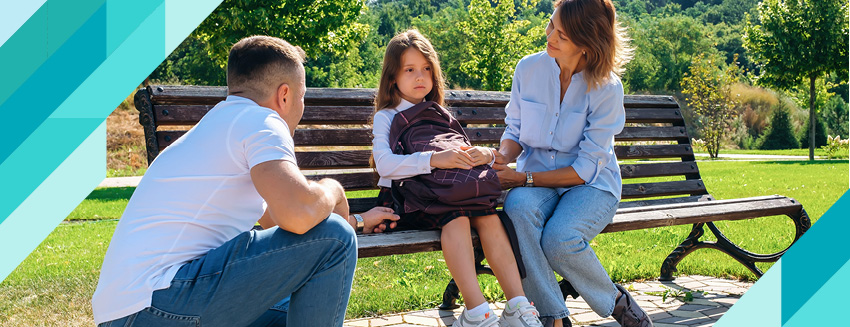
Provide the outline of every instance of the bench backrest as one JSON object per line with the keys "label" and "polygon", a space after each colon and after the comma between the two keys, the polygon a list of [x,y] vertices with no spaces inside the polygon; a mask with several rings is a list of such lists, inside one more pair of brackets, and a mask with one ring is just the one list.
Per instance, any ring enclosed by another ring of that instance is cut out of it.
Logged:
{"label": "bench backrest", "polygon": [[[615,136],[615,151],[620,163],[621,174],[624,180],[621,208],[659,204],[703,201],[711,198],[702,182],[679,105],[672,96],[636,95],[625,95],[626,126],[622,132]],[[375,176],[369,169],[371,138],[370,120],[373,110],[374,89],[344,89],[308,88],[305,97],[305,112],[301,123],[294,136],[298,165],[310,179],[335,178],[348,190],[376,189]],[[160,151],[175,141],[202,118],[212,107],[226,97],[226,87],[153,85],[136,92],[135,101],[145,133],[148,161],[153,161]],[[464,126],[473,143],[497,146],[504,129],[505,107],[509,99],[509,92],[446,90],[447,107]],[[376,205],[375,198],[350,199],[352,212],[362,212]],[[644,162],[640,159],[662,159]]]}

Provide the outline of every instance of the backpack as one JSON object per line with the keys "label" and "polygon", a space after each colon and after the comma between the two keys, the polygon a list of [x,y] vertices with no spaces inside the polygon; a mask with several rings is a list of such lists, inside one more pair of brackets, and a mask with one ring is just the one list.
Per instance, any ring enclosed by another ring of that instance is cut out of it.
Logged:
{"label": "backpack", "polygon": [[[430,214],[442,214],[459,210],[482,210],[495,208],[497,200],[501,194],[501,187],[495,170],[486,164],[467,169],[435,169],[430,173],[393,181],[392,187],[397,213],[402,214],[420,211]],[[416,105],[395,115],[390,127],[389,140],[394,154],[410,154],[426,151],[440,151],[459,148],[463,146],[471,146],[469,139],[458,121],[445,109],[433,101],[427,101]]]}

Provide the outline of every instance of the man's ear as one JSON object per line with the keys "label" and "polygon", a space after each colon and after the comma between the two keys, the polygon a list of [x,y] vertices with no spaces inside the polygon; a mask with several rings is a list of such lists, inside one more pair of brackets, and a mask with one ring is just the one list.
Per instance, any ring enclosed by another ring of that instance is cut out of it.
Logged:
{"label": "man's ear", "polygon": [[288,111],[287,103],[289,95],[292,91],[286,83],[282,83],[278,88],[276,92],[276,100],[282,111]]}

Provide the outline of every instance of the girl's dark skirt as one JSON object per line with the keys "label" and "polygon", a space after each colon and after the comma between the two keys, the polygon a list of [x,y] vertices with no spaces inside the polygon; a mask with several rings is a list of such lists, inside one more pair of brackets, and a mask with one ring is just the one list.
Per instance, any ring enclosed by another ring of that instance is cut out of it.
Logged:
{"label": "girl's dark skirt", "polygon": [[[401,215],[397,223],[395,230],[427,230],[440,229],[447,224],[456,218],[461,217],[477,217],[497,214],[495,208],[481,210],[462,210],[452,211],[444,214],[434,215],[429,214],[419,211]],[[395,207],[391,189],[387,187],[381,187],[378,195],[377,206],[382,206],[391,208]]]}

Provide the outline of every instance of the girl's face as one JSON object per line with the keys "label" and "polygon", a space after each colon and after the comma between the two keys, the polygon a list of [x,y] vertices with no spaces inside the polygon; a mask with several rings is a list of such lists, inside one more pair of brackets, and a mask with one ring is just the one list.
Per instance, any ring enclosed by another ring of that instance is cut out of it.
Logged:
{"label": "girl's face", "polygon": [[395,81],[403,99],[415,104],[422,102],[426,95],[431,92],[433,85],[432,72],[431,65],[422,53],[414,48],[409,48],[402,53],[401,62],[401,71],[396,74]]}
{"label": "girl's face", "polygon": [[549,56],[559,60],[567,61],[571,58],[582,55],[582,50],[570,40],[565,32],[564,28],[561,24],[559,17],[559,12],[560,8],[557,8],[551,17],[546,29],[547,41],[547,53]]}

